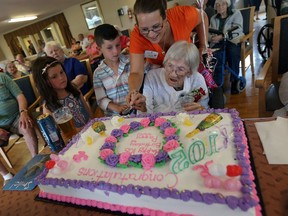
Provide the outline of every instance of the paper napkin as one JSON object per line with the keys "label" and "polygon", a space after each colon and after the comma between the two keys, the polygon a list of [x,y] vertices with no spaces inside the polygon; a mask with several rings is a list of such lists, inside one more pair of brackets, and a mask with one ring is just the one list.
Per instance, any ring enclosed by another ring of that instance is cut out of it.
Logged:
{"label": "paper napkin", "polygon": [[286,118],[278,117],[277,119],[273,121],[263,122],[256,122],[255,124],[256,128],[264,149],[267,159],[269,164],[288,164],[288,119]]}

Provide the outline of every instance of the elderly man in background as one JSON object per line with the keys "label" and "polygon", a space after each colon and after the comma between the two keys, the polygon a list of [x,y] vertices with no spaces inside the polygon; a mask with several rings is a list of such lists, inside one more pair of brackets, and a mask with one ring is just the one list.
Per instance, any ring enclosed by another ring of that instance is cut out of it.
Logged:
{"label": "elderly man in background", "polygon": [[80,89],[83,95],[84,95],[88,92],[89,88],[88,81],[87,83],[88,77],[88,73],[85,67],[75,58],[67,58],[64,53],[63,49],[61,48],[60,44],[54,41],[49,41],[51,42],[47,42],[44,48],[44,50],[48,56],[52,57],[56,59],[64,65],[65,71],[69,80],[79,89]]}

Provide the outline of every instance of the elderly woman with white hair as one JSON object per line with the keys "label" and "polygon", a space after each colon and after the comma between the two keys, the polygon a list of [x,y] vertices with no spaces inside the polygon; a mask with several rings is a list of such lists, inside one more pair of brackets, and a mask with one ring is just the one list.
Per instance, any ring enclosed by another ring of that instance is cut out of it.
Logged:
{"label": "elderly woman with white hair", "polygon": [[[200,110],[209,108],[208,104],[209,100],[208,90],[203,76],[197,71],[199,64],[199,51],[195,45],[185,41],[180,41],[173,44],[169,49],[164,58],[164,67],[152,70],[146,75],[144,83],[143,95],[138,92],[131,96],[135,98],[135,104],[130,104],[142,112],[154,113],[152,112],[167,112],[174,111],[178,112],[185,111]],[[183,98],[188,98],[187,103],[183,104]]]}
{"label": "elderly woman with white hair", "polygon": [[[236,9],[232,9],[230,0],[216,0],[214,7],[217,13],[211,17],[210,22],[210,28],[215,29],[224,33],[220,35],[212,34],[209,35],[210,47],[215,48],[222,48],[223,44],[224,34],[228,30],[234,26],[238,26],[239,28],[232,32],[231,37],[229,37],[226,46],[226,59],[229,66],[238,76],[239,72],[239,67],[241,51],[240,40],[244,36],[243,29],[243,18],[240,11]],[[218,63],[214,72],[214,79],[217,84],[220,85],[222,84],[222,68],[221,64],[222,60],[222,52],[217,52],[213,54],[218,59],[219,65]],[[230,77],[231,85],[231,94],[238,94],[239,92],[237,88],[237,82],[238,78],[234,75],[232,73]]]}

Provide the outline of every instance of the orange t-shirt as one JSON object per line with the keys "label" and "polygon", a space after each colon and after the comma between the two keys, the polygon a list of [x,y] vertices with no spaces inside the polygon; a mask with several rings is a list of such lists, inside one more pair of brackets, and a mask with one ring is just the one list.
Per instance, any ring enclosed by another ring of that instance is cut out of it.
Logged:
{"label": "orange t-shirt", "polygon": [[[184,40],[190,42],[191,40],[190,35],[193,29],[196,27],[198,19],[198,13],[196,8],[191,6],[178,6],[167,10],[167,19],[171,27],[175,41]],[[162,48],[157,44],[152,43],[140,34],[138,26],[135,26],[131,34],[130,41],[130,53],[139,54],[143,54],[150,51],[157,52],[158,56],[155,59],[146,57],[149,62],[153,64],[161,65],[164,59],[164,55],[162,53]]]}

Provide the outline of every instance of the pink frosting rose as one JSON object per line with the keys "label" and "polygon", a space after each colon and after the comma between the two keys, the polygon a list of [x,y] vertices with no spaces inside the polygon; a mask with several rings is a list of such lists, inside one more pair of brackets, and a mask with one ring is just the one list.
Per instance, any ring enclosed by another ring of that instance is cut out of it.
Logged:
{"label": "pink frosting rose", "polygon": [[179,141],[173,140],[169,140],[163,147],[164,151],[169,152],[179,147],[181,145],[177,142]]}
{"label": "pink frosting rose", "polygon": [[120,130],[124,131],[122,132],[125,133],[127,134],[128,133],[130,129],[130,125],[125,124],[124,126],[123,124],[120,128]]}
{"label": "pink frosting rose", "polygon": [[161,126],[164,122],[168,121],[164,118],[159,117],[155,119],[155,126]]}
{"label": "pink frosting rose", "polygon": [[150,119],[149,118],[145,118],[141,120],[140,123],[144,128],[149,126],[150,122]]}
{"label": "pink frosting rose", "polygon": [[141,163],[144,169],[147,170],[152,169],[150,168],[154,167],[155,162],[155,158],[153,154],[147,153],[142,155],[142,159]]}
{"label": "pink frosting rose", "polygon": [[127,164],[128,161],[130,156],[131,156],[131,153],[129,152],[124,152],[120,154],[119,161],[120,164]]}
{"label": "pink frosting rose", "polygon": [[166,128],[164,132],[164,136],[167,137],[171,135],[174,135],[176,133],[177,129],[172,127],[168,128]]}
{"label": "pink frosting rose", "polygon": [[101,159],[105,160],[107,156],[110,156],[108,155],[113,154],[113,151],[110,149],[103,149],[102,151],[101,149],[100,155]]}
{"label": "pink frosting rose", "polygon": [[68,162],[65,160],[60,160],[57,162],[57,166],[61,169],[64,170],[67,168],[68,168]]}
{"label": "pink frosting rose", "polygon": [[105,140],[105,142],[110,142],[114,143],[118,141],[117,140],[116,137],[112,136],[108,136]]}

